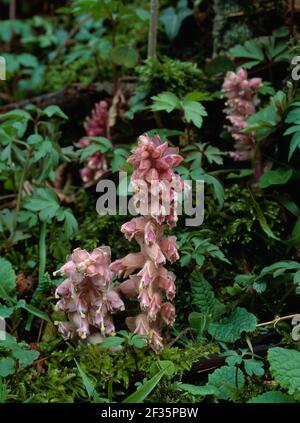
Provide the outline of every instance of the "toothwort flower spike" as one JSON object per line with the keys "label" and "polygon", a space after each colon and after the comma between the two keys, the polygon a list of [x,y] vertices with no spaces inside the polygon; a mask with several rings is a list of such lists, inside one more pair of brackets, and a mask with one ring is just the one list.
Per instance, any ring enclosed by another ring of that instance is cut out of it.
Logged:
{"label": "toothwort flower spike", "polygon": [[[89,137],[96,137],[98,136],[107,137],[108,105],[106,101],[101,101],[95,105],[95,106],[91,113],[91,117],[87,118],[84,126],[86,132],[86,136],[80,139],[76,146],[81,148],[88,147],[91,143]],[[83,183],[86,188],[96,184],[103,174],[107,171],[108,167],[105,155],[100,152],[96,152],[85,160],[84,165],[80,172]]]}
{"label": "toothwort flower spike", "polygon": [[175,318],[175,306],[168,301],[173,299],[176,291],[175,282],[175,275],[164,267],[167,261],[172,263],[179,259],[178,249],[175,236],[164,236],[164,230],[166,226],[171,227],[175,226],[177,219],[176,209],[178,196],[183,187],[183,182],[173,170],[183,159],[178,153],[178,148],[169,148],[167,144],[162,142],[157,135],[152,138],[147,135],[143,135],[139,139],[138,146],[132,150],[133,155],[129,157],[128,162],[133,165],[134,169],[131,180],[135,193],[135,199],[136,211],[141,215],[124,224],[120,229],[128,240],[135,238],[140,247],[140,253],[131,254],[111,264],[111,271],[128,278],[116,288],[120,294],[128,298],[136,298],[140,304],[141,313],[135,317],[126,318],[127,325],[132,332],[148,336],[150,345],[157,353],[163,348],[162,328],[166,325],[173,325]]}
{"label": "toothwort flower spike", "polygon": [[254,135],[241,132],[247,125],[247,120],[251,115],[255,113],[258,102],[257,95],[257,91],[262,82],[261,78],[255,78],[247,79],[247,72],[241,68],[238,72],[228,72],[223,83],[222,89],[227,99],[227,106],[225,110],[227,117],[231,124],[228,128],[235,141],[235,151],[230,153],[231,157],[238,161],[251,160],[254,153],[256,140]]}
{"label": "toothwort flower spike", "polygon": [[124,304],[118,293],[112,286],[111,282],[114,275],[110,269],[111,252],[109,247],[104,246],[96,249],[90,254],[86,250],[76,249],[65,264],[56,273],[66,274],[67,278],[56,288],[56,296],[60,299],[57,304],[57,308],[65,313],[68,317],[68,321],[59,323],[58,328],[65,339],[74,339],[78,337],[82,339],[86,339],[91,335],[98,334],[104,337],[115,332],[112,315],[119,310],[124,310]]}

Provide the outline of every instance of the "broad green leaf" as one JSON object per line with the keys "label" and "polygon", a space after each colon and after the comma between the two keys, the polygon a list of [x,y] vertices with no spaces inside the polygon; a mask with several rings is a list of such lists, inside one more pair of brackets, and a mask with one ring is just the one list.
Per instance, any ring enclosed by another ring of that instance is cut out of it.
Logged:
{"label": "broad green leaf", "polygon": [[19,347],[19,344],[17,344],[19,348],[15,348],[12,352],[15,359],[19,360],[22,367],[30,366],[35,360],[37,360],[40,354],[38,351],[29,349],[27,347],[23,348]]}
{"label": "broad green leaf", "polygon": [[104,340],[100,345],[101,348],[110,348],[119,346],[123,344],[125,340],[123,337],[116,336],[112,336],[105,339]]}
{"label": "broad green leaf", "polygon": [[187,7],[187,2],[184,2],[180,8],[180,1],[176,9],[172,6],[168,7],[161,12],[160,17],[160,21],[163,25],[166,33],[168,37],[172,42],[177,36],[181,27],[183,20],[185,19],[193,13],[192,10]]}
{"label": "broad green leaf", "polygon": [[127,45],[122,45],[124,46],[118,46],[114,48],[111,52],[111,59],[115,64],[129,68],[133,67],[137,64],[138,60],[138,54],[136,50],[132,47]]}
{"label": "broad green leaf", "polygon": [[195,126],[199,128],[202,126],[203,120],[203,116],[207,116],[207,112],[206,111],[202,104],[196,101],[188,100],[184,100],[182,104],[182,106],[184,113],[185,118],[188,123],[192,122]]}
{"label": "broad green leaf", "polygon": [[254,375],[259,376],[263,376],[264,374],[263,362],[258,360],[252,359],[245,359],[244,362],[245,369],[246,373],[250,376]]}
{"label": "broad green leaf", "polygon": [[150,98],[154,101],[151,107],[152,111],[165,111],[169,113],[173,111],[175,109],[179,107],[180,103],[178,97],[174,94],[170,92],[163,92],[158,95]]}
{"label": "broad green leaf", "polygon": [[14,374],[15,370],[15,362],[12,358],[8,357],[6,358],[0,358],[0,377],[6,377],[10,375]]}
{"label": "broad green leaf", "polygon": [[292,176],[293,174],[293,170],[291,169],[285,169],[281,168],[283,169],[271,170],[270,170],[264,173],[261,177],[259,181],[259,184],[260,188],[266,188],[272,185],[282,185],[288,182]]}
{"label": "broad green leaf", "polygon": [[245,380],[244,376],[242,372],[239,368],[230,366],[223,366],[211,373],[208,378],[208,382],[206,386],[211,387],[215,387],[218,391],[218,398],[221,399],[226,400],[230,399],[235,392],[241,388],[244,384]]}
{"label": "broad green leaf", "polygon": [[219,322],[210,323],[208,327],[208,331],[211,336],[218,341],[232,343],[238,340],[244,332],[249,333],[253,332],[256,328],[257,320],[254,314],[250,313],[244,308],[239,307],[234,310],[230,316],[225,318]]}
{"label": "broad green leaf", "polygon": [[270,369],[271,373],[275,380],[282,388],[287,389],[289,394],[295,397],[295,399],[300,400],[300,352],[293,349],[289,349],[278,347],[273,348],[269,349],[268,354],[268,358],[270,365]]}

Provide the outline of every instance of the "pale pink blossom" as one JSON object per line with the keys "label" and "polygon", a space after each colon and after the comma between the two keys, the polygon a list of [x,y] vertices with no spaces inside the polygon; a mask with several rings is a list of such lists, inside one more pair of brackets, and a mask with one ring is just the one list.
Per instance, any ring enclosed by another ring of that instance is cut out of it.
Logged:
{"label": "pale pink blossom", "polygon": [[[98,136],[107,137],[108,105],[106,101],[101,101],[95,105],[90,117],[86,119],[84,126],[86,132],[86,136],[81,138],[76,145],[80,148],[84,148],[90,146],[92,142],[89,137],[96,137]],[[85,188],[95,185],[98,181],[108,170],[108,164],[105,155],[100,152],[96,152],[84,161],[84,167],[79,171]]]}
{"label": "pale pink blossom", "polygon": [[262,82],[260,78],[254,78],[248,79],[247,72],[243,69],[241,69],[237,72],[228,72],[226,76],[222,87],[227,99],[227,106],[225,110],[227,117],[231,124],[228,128],[235,141],[235,151],[228,153],[231,157],[239,161],[250,160],[253,158],[256,141],[254,134],[248,134],[241,132],[247,127],[247,119],[256,112],[256,107],[258,103],[257,92]]}
{"label": "pale pink blossom", "polygon": [[65,339],[74,339],[78,337],[86,340],[90,334],[95,334],[99,333],[102,337],[115,332],[112,315],[120,310],[124,310],[124,304],[117,290],[112,287],[112,283],[113,274],[110,268],[110,259],[111,255],[110,248],[104,246],[96,249],[90,254],[86,250],[76,249],[65,264],[56,273],[62,273],[69,277],[59,285],[56,290],[56,296],[60,298],[57,304],[57,308],[66,314],[68,321],[58,323],[58,328]]}
{"label": "pale pink blossom", "polygon": [[142,135],[128,162],[134,166],[131,182],[135,191],[134,202],[136,210],[141,216],[133,219],[123,225],[121,229],[128,240],[135,239],[140,247],[140,253],[130,254],[120,260],[116,260],[111,266],[111,270],[120,275],[125,273],[125,277],[131,275],[129,279],[120,284],[117,289],[123,295],[128,298],[136,298],[139,302],[142,313],[135,317],[126,318],[126,323],[132,332],[147,336],[151,347],[158,352],[163,348],[162,330],[164,325],[173,325],[175,320],[175,307],[164,299],[173,300],[176,291],[175,275],[164,267],[167,261],[172,263],[179,259],[178,249],[175,236],[164,237],[165,224],[171,227],[175,225],[177,220],[177,214],[176,210],[179,194],[184,186],[179,176],[172,169],[183,161],[176,148],[168,148],[167,143],[163,143],[157,135],[152,138],[146,135]]}

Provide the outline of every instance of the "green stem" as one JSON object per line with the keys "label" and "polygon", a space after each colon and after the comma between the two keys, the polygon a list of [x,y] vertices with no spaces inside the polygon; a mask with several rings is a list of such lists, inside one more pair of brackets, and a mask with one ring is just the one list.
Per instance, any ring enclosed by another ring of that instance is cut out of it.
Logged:
{"label": "green stem", "polygon": [[47,228],[47,224],[46,222],[42,222],[40,234],[39,245],[39,265],[38,282],[38,286],[40,287],[42,283],[43,277],[45,273],[46,265],[46,240]]}
{"label": "green stem", "polygon": [[22,172],[20,181],[17,195],[16,204],[15,214],[14,218],[12,231],[7,243],[9,247],[12,245],[14,237],[16,232],[17,226],[17,222],[18,214],[20,210],[21,206],[23,189],[27,174],[28,171],[31,152],[31,148],[28,152],[27,158]]}

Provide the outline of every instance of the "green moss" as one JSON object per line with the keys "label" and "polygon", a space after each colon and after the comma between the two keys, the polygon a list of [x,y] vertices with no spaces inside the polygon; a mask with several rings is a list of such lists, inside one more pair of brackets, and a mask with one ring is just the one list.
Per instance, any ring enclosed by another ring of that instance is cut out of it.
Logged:
{"label": "green moss", "polygon": [[[95,345],[79,344],[76,348],[70,345],[61,350],[49,352],[49,344],[45,343],[40,345],[42,352],[41,357],[46,357],[44,364],[44,373],[40,373],[33,367],[14,376],[9,382],[9,391],[8,402],[15,402],[24,401],[29,398],[34,402],[76,402],[87,401],[87,396],[83,384],[76,367],[74,359],[78,361],[83,369],[95,385],[98,393],[104,397],[107,397],[107,388],[108,382],[112,383],[115,400],[119,400],[130,392],[135,390],[135,383],[140,382],[146,377],[150,376],[149,370],[152,363],[158,359],[163,360],[170,360],[174,363],[175,371],[173,378],[180,379],[183,372],[191,368],[192,364],[212,353],[216,352],[217,348],[214,344],[192,344],[183,349],[175,348],[167,348],[158,356],[150,350],[134,350],[127,348],[117,352],[106,351]],[[157,388],[166,391],[166,384],[173,382],[165,380],[161,388]],[[169,394],[176,399],[175,384]]]}
{"label": "green moss", "polygon": [[194,63],[171,59],[171,58],[165,56],[158,58],[153,58],[146,60],[144,64],[137,69],[137,72],[140,79],[138,88],[139,90],[149,92],[149,95],[155,95],[162,91],[170,91],[181,97],[190,91],[203,89],[205,85],[203,73]]}

